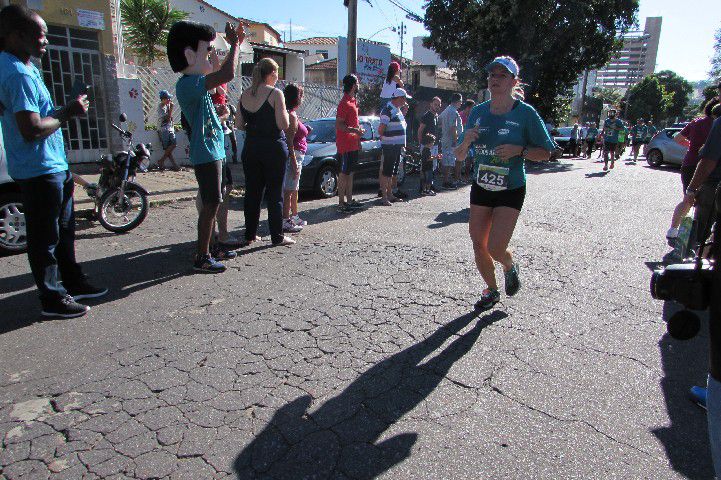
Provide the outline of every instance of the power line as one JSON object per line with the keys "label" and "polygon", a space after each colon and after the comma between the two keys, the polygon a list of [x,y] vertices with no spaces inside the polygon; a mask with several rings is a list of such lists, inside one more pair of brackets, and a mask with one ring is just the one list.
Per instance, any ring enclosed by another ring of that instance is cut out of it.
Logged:
{"label": "power line", "polygon": [[409,9],[396,0],[388,0],[390,3],[406,13],[406,18],[410,20],[415,21],[419,23],[423,23],[423,18],[419,15]]}

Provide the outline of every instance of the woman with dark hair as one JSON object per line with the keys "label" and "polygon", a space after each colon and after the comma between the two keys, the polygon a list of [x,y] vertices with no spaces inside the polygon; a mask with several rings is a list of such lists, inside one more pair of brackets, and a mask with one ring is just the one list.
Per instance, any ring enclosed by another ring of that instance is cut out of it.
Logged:
{"label": "woman with dark hair", "polygon": [[454,152],[457,158],[465,158],[469,151],[474,160],[474,180],[470,194],[470,208],[469,231],[472,240],[476,265],[487,286],[475,306],[480,310],[491,309],[500,299],[496,278],[494,260],[502,264],[505,275],[505,291],[508,296],[514,296],[521,286],[518,273],[519,269],[508,248],[525,199],[526,189],[525,160],[536,162],[547,161],[555,147],[543,122],[534,108],[523,101],[523,93],[520,87],[519,67],[513,58],[499,56],[486,66],[491,100],[472,108],[464,131]]}
{"label": "woman with dark hair", "polygon": [[397,88],[403,88],[404,84],[401,78],[401,68],[398,62],[393,61],[389,65],[386,77],[382,87],[379,111],[381,110],[390,102],[392,94]]}
{"label": "woman with dark hair", "polygon": [[263,58],[254,66],[251,86],[243,92],[240,99],[236,126],[240,129],[246,131],[246,138],[241,156],[246,178],[246,190],[244,207],[245,225],[245,239],[250,243],[260,240],[257,235],[262,199],[265,194],[272,245],[290,245],[296,242],[283,234],[283,196],[282,192],[284,172],[289,154],[284,134],[289,126],[289,116],[282,91],[275,87],[278,80],[278,64],[270,58]]}
{"label": "woman with dark hair", "polygon": [[[692,179],[699,161],[699,152],[701,148],[706,141],[714,121],[712,111],[719,103],[718,98],[712,98],[704,105],[703,109],[704,115],[687,124],[684,128],[673,140],[688,149],[681,166],[681,180],[684,196],[688,186]],[[689,211],[688,204],[682,201],[675,208],[672,218],[671,225],[666,235],[667,240],[671,241],[678,236],[678,228],[683,218]]]}
{"label": "woman with dark hair", "polygon": [[283,182],[283,232],[298,233],[307,223],[298,216],[298,199],[299,181],[303,163],[303,158],[307,150],[307,143],[306,138],[311,129],[303,124],[298,117],[297,110],[303,102],[303,86],[294,84],[290,84],[285,87],[284,92],[286,107],[289,113],[289,127],[285,131],[286,143],[288,147],[289,155]]}

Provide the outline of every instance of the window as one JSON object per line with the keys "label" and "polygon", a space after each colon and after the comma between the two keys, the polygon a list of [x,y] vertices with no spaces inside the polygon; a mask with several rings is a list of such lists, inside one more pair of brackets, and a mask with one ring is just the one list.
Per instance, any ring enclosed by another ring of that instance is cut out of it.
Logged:
{"label": "window", "polygon": [[365,131],[361,139],[363,141],[368,141],[373,140],[373,131],[370,123],[361,123],[361,129],[362,127]]}
{"label": "window", "polygon": [[327,50],[316,50],[316,52],[314,53],[322,55],[324,59],[328,59],[329,57],[329,51]]}

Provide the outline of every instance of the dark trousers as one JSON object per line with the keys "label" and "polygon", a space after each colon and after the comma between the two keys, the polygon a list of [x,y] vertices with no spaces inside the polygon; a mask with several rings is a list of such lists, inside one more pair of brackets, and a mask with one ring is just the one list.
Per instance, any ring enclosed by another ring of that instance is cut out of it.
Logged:
{"label": "dark trousers", "polygon": [[275,140],[247,137],[242,152],[242,159],[246,182],[246,190],[244,202],[245,236],[248,241],[254,239],[257,233],[260,216],[261,202],[265,193],[266,206],[268,211],[268,220],[272,243],[280,243],[284,237],[282,227],[282,213],[283,201],[282,188],[288,153],[287,146],[284,139]]}
{"label": "dark trousers", "polygon": [[[76,261],[74,244],[75,238],[75,222],[73,198],[74,186],[71,172],[67,171],[17,181],[21,191],[27,230],[27,254],[34,279],[40,293],[41,301],[58,299],[67,293],[64,286],[75,285],[82,281],[82,272]],[[60,276],[64,282],[60,284]]]}

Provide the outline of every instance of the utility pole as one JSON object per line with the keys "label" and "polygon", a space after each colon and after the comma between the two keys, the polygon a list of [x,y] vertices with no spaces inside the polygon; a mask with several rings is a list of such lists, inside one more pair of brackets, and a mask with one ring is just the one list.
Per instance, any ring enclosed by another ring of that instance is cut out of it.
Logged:
{"label": "utility pole", "polygon": [[[405,25],[402,21],[399,28],[400,42],[400,54],[401,66],[403,65],[404,59],[403,55],[404,45],[404,36],[407,30]],[[408,68],[405,69],[408,70]],[[408,71],[407,74],[408,76]]]}
{"label": "utility pole", "polygon": [[293,41],[292,32],[292,19],[290,19],[289,22],[289,31],[290,29],[289,36],[289,41],[291,42]]}
{"label": "utility pole", "polygon": [[581,103],[579,111],[579,122],[583,122],[584,108],[585,106],[588,77],[588,72],[587,68],[584,72],[582,86],[581,99]]}
{"label": "utility pole", "polygon": [[348,24],[347,57],[347,74],[356,73],[357,65],[357,9],[358,5],[357,0],[346,0],[345,2],[348,9]]}

